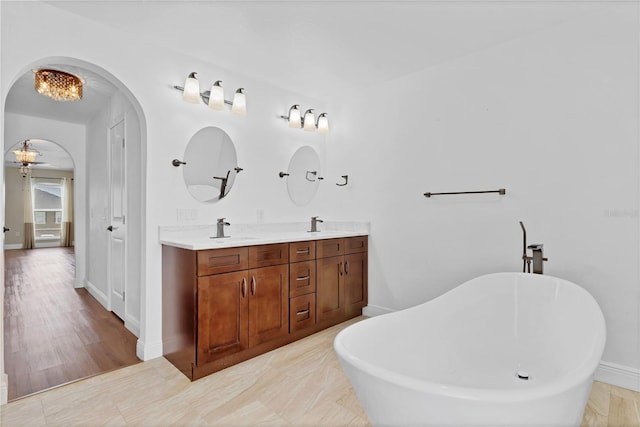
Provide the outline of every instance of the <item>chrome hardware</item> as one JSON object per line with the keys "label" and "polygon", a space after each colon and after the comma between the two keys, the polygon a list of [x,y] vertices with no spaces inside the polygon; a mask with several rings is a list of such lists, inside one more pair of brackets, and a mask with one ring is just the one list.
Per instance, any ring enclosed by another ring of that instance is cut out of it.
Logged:
{"label": "chrome hardware", "polygon": [[301,277],[296,278],[296,281],[304,281],[309,279],[310,277],[308,274],[307,276]]}
{"label": "chrome hardware", "polygon": [[224,233],[224,226],[228,226],[232,225],[228,222],[225,222],[225,218],[219,218],[218,220],[217,218],[216,230],[216,234],[215,238],[227,238],[231,236],[225,236]]}
{"label": "chrome hardware", "polygon": [[340,176],[344,179],[344,183],[336,183],[337,186],[346,186],[348,183],[348,175],[344,175]]}
{"label": "chrome hardware", "polygon": [[[520,221],[520,225],[523,232],[523,253],[522,257],[523,261],[523,273],[526,272],[531,273],[531,265],[533,262],[533,274],[543,274],[543,262],[549,260],[543,256],[543,244],[534,244],[527,246],[526,239],[526,230],[522,221]],[[532,249],[532,256],[527,256],[527,249]]]}
{"label": "chrome hardware", "polygon": [[474,191],[452,192],[438,192],[440,193],[428,192],[424,193],[425,198],[426,197],[430,197],[436,195],[448,195],[471,194],[478,194],[493,193],[497,193],[501,195],[505,195],[506,193],[506,189],[502,188],[502,189],[495,190],[479,191]]}
{"label": "chrome hardware", "polygon": [[297,312],[297,314],[298,316],[307,314],[311,311],[308,309],[300,311]]}
{"label": "chrome hardware", "polygon": [[324,221],[318,218],[320,217],[317,216],[313,216],[315,217],[311,217],[311,230],[307,231],[310,232],[318,232],[321,231],[317,229],[317,223],[323,223]]}

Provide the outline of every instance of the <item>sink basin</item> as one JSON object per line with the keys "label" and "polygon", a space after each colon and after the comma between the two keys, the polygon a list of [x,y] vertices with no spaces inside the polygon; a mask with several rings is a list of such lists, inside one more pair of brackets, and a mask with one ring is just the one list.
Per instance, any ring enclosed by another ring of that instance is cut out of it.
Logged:
{"label": "sink basin", "polygon": [[243,236],[238,237],[230,236],[219,238],[211,236],[210,239],[212,242],[216,242],[223,243],[227,242],[244,241],[253,240],[257,239],[255,237]]}

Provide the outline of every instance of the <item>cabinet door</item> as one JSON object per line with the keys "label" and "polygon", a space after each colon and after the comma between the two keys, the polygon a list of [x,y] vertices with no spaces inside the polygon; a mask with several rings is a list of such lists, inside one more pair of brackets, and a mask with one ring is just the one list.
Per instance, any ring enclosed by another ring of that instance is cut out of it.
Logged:
{"label": "cabinet door", "polygon": [[317,259],[317,303],[316,310],[318,322],[341,319],[344,318],[344,265],[342,256],[336,257]]}
{"label": "cabinet door", "polygon": [[249,298],[248,279],[246,271],[237,272],[208,276],[198,278],[197,303],[198,307],[197,332],[197,349],[196,364],[201,365],[216,359],[248,348],[248,318]]}
{"label": "cabinet door", "polygon": [[266,267],[249,270],[250,289],[249,306],[249,347],[254,346],[263,342],[288,334],[289,311],[288,288],[288,265],[277,265],[279,266]]}
{"label": "cabinet door", "polygon": [[347,317],[354,317],[362,314],[362,308],[367,305],[367,252],[363,253],[358,253],[345,256],[344,271],[345,284],[344,288],[345,300],[345,313]]}

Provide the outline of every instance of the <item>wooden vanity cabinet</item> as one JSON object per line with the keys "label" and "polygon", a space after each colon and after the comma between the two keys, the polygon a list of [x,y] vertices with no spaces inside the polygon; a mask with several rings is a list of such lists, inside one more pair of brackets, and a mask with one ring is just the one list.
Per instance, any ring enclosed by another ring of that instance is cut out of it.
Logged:
{"label": "wooden vanity cabinet", "polygon": [[317,243],[317,323],[335,324],[356,316],[360,315],[363,307],[367,305],[367,254],[368,244],[367,235],[349,238],[324,240]]}
{"label": "wooden vanity cabinet", "polygon": [[188,377],[193,380],[289,343],[352,317],[359,315],[367,300],[367,236],[359,237],[250,246],[246,247],[202,250],[196,251],[163,245],[162,253],[163,355]]}

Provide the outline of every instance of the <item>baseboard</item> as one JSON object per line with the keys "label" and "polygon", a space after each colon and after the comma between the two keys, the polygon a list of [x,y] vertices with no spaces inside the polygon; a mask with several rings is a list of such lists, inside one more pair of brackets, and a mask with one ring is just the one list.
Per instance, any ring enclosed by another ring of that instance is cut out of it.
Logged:
{"label": "baseboard", "polygon": [[89,292],[97,301],[101,303],[105,309],[109,310],[108,305],[108,298],[106,294],[105,294],[89,281],[86,281],[86,287]]}
{"label": "baseboard", "polygon": [[640,393],[640,369],[633,368],[604,361],[601,362],[595,374],[595,380],[635,391]]}
{"label": "baseboard", "polygon": [[389,313],[396,311],[396,310],[390,308],[379,306],[369,304],[363,308],[363,315],[369,317],[373,317]]}
{"label": "baseboard", "polygon": [[34,248],[38,249],[39,248],[48,248],[59,247],[61,246],[59,238],[54,241],[45,241],[35,242],[34,247]]}
{"label": "baseboard", "polygon": [[23,249],[23,244],[19,243],[17,244],[4,244],[4,250],[8,250]]}
{"label": "baseboard", "polygon": [[138,320],[133,318],[129,315],[125,315],[125,319],[124,326],[130,331],[137,337],[139,338],[140,336],[140,325]]}
{"label": "baseboard", "polygon": [[8,376],[5,372],[0,379],[0,405],[5,405],[8,401]]}
{"label": "baseboard", "polygon": [[76,288],[76,289],[88,287],[86,284],[88,282],[84,279],[80,278],[76,278],[74,282],[74,288]]}
{"label": "baseboard", "polygon": [[136,354],[139,359],[145,361],[164,356],[163,355],[162,341],[154,343],[146,344],[140,339],[138,339],[136,347]]}

